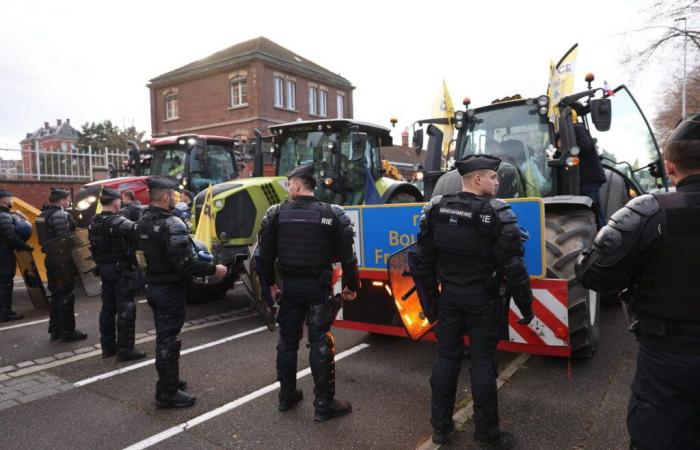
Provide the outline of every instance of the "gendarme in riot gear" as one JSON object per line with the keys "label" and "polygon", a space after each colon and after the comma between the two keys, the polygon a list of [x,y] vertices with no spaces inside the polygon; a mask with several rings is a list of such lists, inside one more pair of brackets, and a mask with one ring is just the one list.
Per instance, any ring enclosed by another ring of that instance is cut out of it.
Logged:
{"label": "gendarme in riot gear", "polygon": [[635,198],[612,216],[606,226],[597,235],[592,246],[584,252],[577,263],[577,273],[585,287],[604,293],[612,294],[624,291],[622,296],[633,319],[630,328],[636,332],[640,341],[636,374],[632,386],[627,422],[633,448],[696,448],[700,440],[700,427],[697,421],[697,412],[700,408],[700,388],[697,383],[700,373],[700,286],[697,282],[697,269],[700,265],[700,114],[695,114],[679,124],[670,137],[664,149],[665,165],[668,176],[676,187],[676,192],[645,195]]}
{"label": "gendarme in riot gear", "polygon": [[[17,313],[12,310],[12,297],[14,285],[13,281],[16,270],[16,260],[15,251],[33,251],[32,247],[24,242],[30,237],[26,233],[21,237],[22,228],[27,222],[10,212],[13,205],[12,193],[8,191],[0,190],[0,322],[22,319],[23,315]],[[31,227],[29,227],[29,234],[31,234]]]}
{"label": "gendarme in riot gear", "polygon": [[[499,429],[497,406],[495,357],[499,325],[505,319],[508,306],[503,304],[502,298],[513,297],[522,314],[521,323],[529,323],[533,318],[531,307],[532,295],[524,262],[520,228],[515,215],[508,204],[492,197],[498,190],[497,170],[501,159],[484,155],[473,155],[457,163],[463,182],[463,192],[436,197],[424,207],[420,223],[416,254],[411,259],[411,270],[417,285],[421,302],[434,310],[425,312],[430,321],[438,320],[436,331],[438,342],[438,353],[431,376],[433,442],[445,445],[455,430],[452,419],[458,378],[463,354],[463,337],[466,332],[470,336],[471,378],[474,406],[475,439],[477,444],[500,448],[512,448],[513,437]],[[506,286],[510,294],[505,296],[501,292]]]}
{"label": "gendarme in riot gear", "polygon": [[133,254],[135,238],[134,223],[117,213],[121,205],[119,192],[111,189],[103,189],[99,200],[103,210],[91,218],[89,226],[90,247],[101,281],[102,308],[100,314],[100,340],[103,358],[116,355],[120,361],[136,360],[145,357],[145,353],[134,349],[136,308],[134,301],[135,293],[138,287]]}
{"label": "gendarme in riot gear", "polygon": [[[277,349],[277,375],[281,385],[278,408],[282,411],[289,410],[303,398],[302,390],[296,388],[297,353],[305,318],[308,327],[309,357],[315,388],[315,421],[324,421],[349,413],[352,409],[349,403],[335,398],[334,340],[330,328],[338,309],[337,299],[331,293],[332,263],[339,260],[343,271],[343,291],[341,297],[346,300],[354,300],[359,284],[357,261],[354,251],[354,232],[352,224],[341,207],[320,202],[313,198],[315,184],[312,165],[301,166],[289,173],[289,191],[291,199],[281,204],[270,207],[266,214],[261,227],[255,261],[264,296],[273,299],[280,298],[278,321],[280,328],[280,337]],[[275,273],[275,262],[283,285],[281,290],[277,287]]]}
{"label": "gendarme in riot gear", "polygon": [[175,191],[179,185],[175,180],[165,177],[150,177],[147,181],[151,202],[136,226],[137,257],[145,267],[146,275],[148,303],[153,311],[156,333],[156,368],[159,376],[156,388],[156,406],[160,408],[185,407],[194,405],[195,398],[184,391],[184,383],[179,377],[179,360],[181,345],[179,334],[185,319],[185,297],[186,287],[191,277],[215,275],[222,278],[227,272],[226,267],[201,260],[197,257],[197,253],[183,221],[171,213],[175,203]]}
{"label": "gendarme in riot gear", "polygon": [[52,188],[49,195],[49,206],[42,211],[35,222],[40,245],[46,256],[45,263],[48,281],[48,288],[51,292],[50,309],[49,332],[52,340],[73,341],[85,339],[87,335],[75,329],[75,315],[74,310],[75,296],[73,292],[75,279],[77,275],[71,254],[75,226],[72,216],[64,210],[69,206],[70,191]]}

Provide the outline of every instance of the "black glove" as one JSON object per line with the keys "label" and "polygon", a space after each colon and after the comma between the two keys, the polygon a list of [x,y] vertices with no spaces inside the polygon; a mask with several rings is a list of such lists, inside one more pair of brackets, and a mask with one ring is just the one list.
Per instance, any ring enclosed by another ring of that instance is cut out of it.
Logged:
{"label": "black glove", "polygon": [[520,308],[522,315],[523,313],[523,318],[517,321],[518,324],[527,325],[534,319],[534,315],[530,306],[526,307],[528,308]]}
{"label": "black glove", "polygon": [[534,316],[532,309],[532,300],[533,298],[530,286],[527,284],[512,292],[513,298],[521,313],[523,318],[517,321],[518,324],[527,325],[533,320]]}

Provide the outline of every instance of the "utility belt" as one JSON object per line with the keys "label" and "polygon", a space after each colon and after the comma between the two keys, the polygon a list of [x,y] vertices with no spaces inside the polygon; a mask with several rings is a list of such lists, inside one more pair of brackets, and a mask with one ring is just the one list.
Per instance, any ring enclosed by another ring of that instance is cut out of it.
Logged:
{"label": "utility belt", "polygon": [[638,325],[635,330],[639,336],[650,336],[659,337],[685,335],[700,335],[700,321],[692,321],[669,319],[654,317],[640,317],[638,321]]}
{"label": "utility belt", "polygon": [[332,272],[331,267],[307,267],[291,266],[279,264],[279,272],[282,279],[289,278],[307,278],[314,279],[325,285],[330,285],[332,278]]}

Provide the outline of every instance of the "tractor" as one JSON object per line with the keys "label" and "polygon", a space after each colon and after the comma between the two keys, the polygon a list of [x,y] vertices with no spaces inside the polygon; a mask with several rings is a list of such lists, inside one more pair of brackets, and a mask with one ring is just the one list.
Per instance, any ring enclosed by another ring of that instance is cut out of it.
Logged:
{"label": "tractor", "polygon": [[[301,164],[313,164],[318,183],[315,195],[319,200],[345,205],[423,202],[423,194],[412,184],[385,177],[381,163],[380,146],[393,144],[389,128],[348,119],[331,119],[326,120],[302,121],[270,126],[271,135],[263,139],[261,131],[256,130],[253,178],[238,179],[213,186],[210,204],[212,218],[215,224],[216,236],[212,244],[212,251],[218,262],[227,265],[235,275],[224,283],[208,279],[207,290],[201,290],[201,296],[220,295],[231,287],[232,279],[240,276],[252,302],[259,307],[260,294],[257,279],[252,270],[250,261],[262,218],[269,207],[288,198],[286,173]],[[263,141],[271,146],[276,176],[263,178]],[[208,193],[202,191],[194,199],[193,227],[196,227]]]}
{"label": "tractor", "polygon": [[[548,118],[550,97],[544,95],[534,98],[509,97],[482,107],[471,108],[468,98],[464,102],[465,109],[456,111],[450,119],[429,119],[417,123],[429,125],[426,132],[429,137],[425,176],[425,198],[461,191],[461,176],[453,168],[445,173],[441,168],[442,132],[432,124],[451,123],[457,129],[456,138],[450,142],[454,161],[473,154],[487,154],[500,157],[502,161],[498,174],[500,182],[498,196],[502,198],[534,197],[543,199],[545,207],[546,279],[566,280],[568,285],[568,320],[571,355],[577,357],[590,357],[597,348],[600,331],[600,295],[583,287],[574,275],[574,265],[581,251],[591,244],[598,231],[591,198],[580,195],[579,176],[580,150],[577,144],[572,117],[578,116],[597,142],[607,180],[600,190],[602,211],[606,220],[632,197],[655,190],[667,190],[667,184],[657,143],[646,119],[630,91],[623,85],[611,91],[591,88],[593,76],[588,74],[588,90],[564,97],[558,105],[557,127]],[[414,146],[422,148],[423,132],[421,127],[414,132]]]}

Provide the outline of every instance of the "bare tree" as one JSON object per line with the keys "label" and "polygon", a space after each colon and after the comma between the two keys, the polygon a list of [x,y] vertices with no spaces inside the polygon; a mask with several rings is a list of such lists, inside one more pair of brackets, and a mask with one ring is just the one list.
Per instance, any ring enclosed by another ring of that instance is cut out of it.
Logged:
{"label": "bare tree", "polygon": [[[676,78],[673,82],[669,83],[666,88],[662,90],[659,96],[661,105],[653,122],[656,132],[659,144],[663,144],[673,129],[681,118],[681,105],[682,83],[680,79]],[[688,71],[687,94],[687,113],[700,112],[700,66],[696,66]]]}

